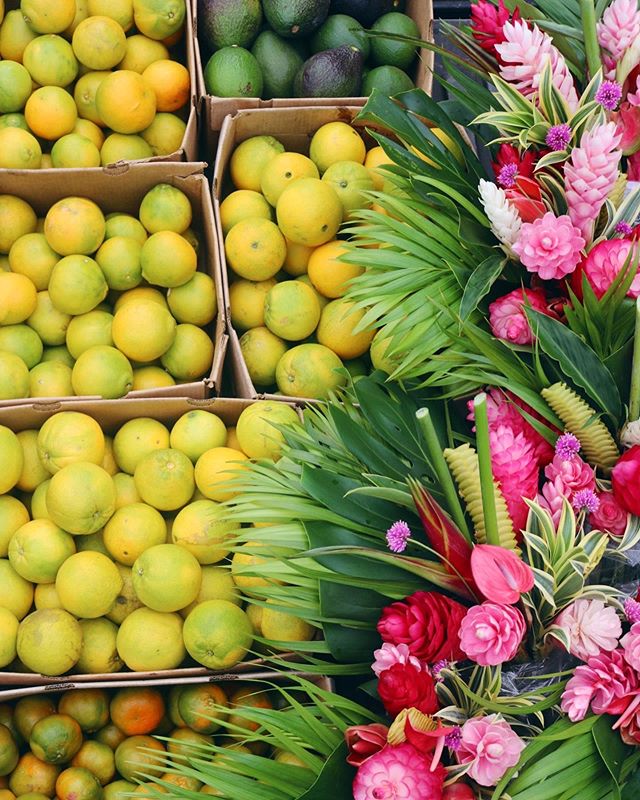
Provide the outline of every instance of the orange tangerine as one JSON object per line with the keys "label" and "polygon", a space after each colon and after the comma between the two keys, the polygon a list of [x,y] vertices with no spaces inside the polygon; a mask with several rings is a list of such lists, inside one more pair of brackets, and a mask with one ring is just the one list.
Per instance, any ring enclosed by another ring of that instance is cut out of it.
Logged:
{"label": "orange tangerine", "polygon": [[178,62],[168,59],[163,59],[152,62],[141,75],[149,84],[156,94],[157,110],[163,112],[169,112],[176,111],[184,106],[188,102],[190,95],[190,77],[187,68]]}
{"label": "orange tangerine", "polygon": [[145,773],[160,769],[154,756],[149,750],[164,751],[164,747],[160,741],[148,735],[139,734],[125,739],[115,750],[115,761],[117,770],[125,780],[134,780],[138,777],[140,772]]}
{"label": "orange tangerine", "polygon": [[109,128],[118,133],[125,134],[133,134],[144,130],[151,124],[156,112],[156,96],[151,86],[145,81],[141,75],[130,70],[119,70],[113,72],[100,83],[96,93],[96,106],[98,114]]}
{"label": "orange tangerine", "polygon": [[177,328],[175,320],[168,310],[161,305],[149,300],[140,300],[127,303],[116,311],[113,319],[112,334],[115,345],[129,358],[139,362],[150,362],[162,356],[174,342]]}
{"label": "orange tangerine", "polygon": [[212,734],[220,729],[220,719],[225,719],[228,712],[219,707],[228,707],[228,697],[222,688],[215,684],[185,686],[179,696],[177,704],[180,715],[187,727],[196,732],[203,734]]}
{"label": "orange tangerine", "polygon": [[333,240],[315,249],[310,256],[308,264],[308,274],[312,284],[325,298],[338,298],[344,295],[348,287],[348,281],[362,274],[364,270],[361,266],[342,262],[338,259],[350,250],[340,240]]}
{"label": "orange tangerine", "polygon": [[73,51],[77,59],[90,70],[108,70],[116,66],[123,59],[126,49],[126,40],[125,33],[121,25],[110,16],[90,15],[78,25],[73,34],[72,43]]}
{"label": "orange tangerine", "polygon": [[83,767],[76,767],[72,766],[67,768],[58,776],[55,786],[55,791],[57,800],[102,800],[103,794],[101,785],[97,777],[87,769]]}
{"label": "orange tangerine", "polygon": [[56,86],[43,86],[35,91],[28,100],[25,107],[25,117],[30,128],[36,135],[49,140],[56,140],[73,130],[77,117],[77,110],[72,96],[63,89]]}
{"label": "orange tangerine", "polygon": [[77,77],[79,65],[70,44],[62,37],[54,34],[38,36],[26,46],[23,55],[23,63],[29,72],[33,81],[41,86],[47,86],[68,87]]}
{"label": "orange tangerine", "polygon": [[102,689],[93,688],[89,689],[73,689],[62,694],[58,704],[59,713],[68,715],[77,721],[84,733],[92,733],[101,728],[109,722],[109,698],[107,692]]}
{"label": "orange tangerine", "polygon": [[68,762],[80,749],[83,740],[81,728],[75,719],[68,715],[57,713],[41,719],[33,726],[29,740],[31,750],[35,756],[48,763],[57,764]]}
{"label": "orange tangerine", "polygon": [[165,704],[161,693],[156,689],[145,687],[131,687],[118,690],[112,697],[110,705],[110,714],[112,722],[118,726],[128,736],[150,733],[156,729],[164,717],[165,711]]}
{"label": "orange tangerine", "polygon": [[195,479],[197,487],[206,498],[220,502],[230,499],[236,494],[226,483],[237,476],[237,471],[246,469],[248,465],[248,457],[241,451],[226,446],[213,448],[202,454],[195,465]]}
{"label": "orange tangerine", "polygon": [[13,325],[27,320],[35,311],[37,303],[37,293],[35,285],[28,277],[22,274],[9,272],[0,272],[0,322],[4,325]]}
{"label": "orange tangerine", "polygon": [[16,767],[9,778],[9,787],[15,796],[19,796],[27,793],[36,792],[47,797],[53,797],[55,793],[55,783],[60,770],[58,766],[41,761],[30,751],[21,756]]}

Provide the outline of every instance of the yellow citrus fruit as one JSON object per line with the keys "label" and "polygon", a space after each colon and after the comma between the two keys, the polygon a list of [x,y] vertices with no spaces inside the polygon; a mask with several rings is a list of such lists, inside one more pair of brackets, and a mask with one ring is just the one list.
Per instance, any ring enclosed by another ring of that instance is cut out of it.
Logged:
{"label": "yellow citrus fruit", "polygon": [[52,520],[65,530],[77,535],[94,533],[101,529],[115,511],[115,491],[111,476],[98,465],[88,462],[77,462],[64,467],[54,474],[49,485],[46,497],[47,510]]}
{"label": "yellow citrus fruit", "polygon": [[77,59],[90,70],[102,71],[113,69],[123,58],[126,51],[126,40],[125,33],[121,25],[109,16],[99,15],[92,15],[80,22],[73,34],[72,41],[73,51]]}
{"label": "yellow citrus fruit", "polygon": [[114,236],[104,241],[96,255],[96,259],[106,279],[109,288],[113,290],[125,290],[136,287],[142,279],[140,259],[141,245],[137,240],[130,237]]}
{"label": "yellow citrus fruit", "polygon": [[357,358],[365,354],[369,349],[375,333],[374,329],[368,328],[355,332],[364,317],[365,309],[356,308],[356,304],[341,297],[329,303],[322,311],[316,334],[319,343],[328,347],[332,350],[343,360]]}
{"label": "yellow citrus fruit", "polygon": [[270,205],[275,207],[281,194],[291,183],[300,178],[306,177],[319,178],[318,168],[308,157],[296,152],[285,152],[275,155],[266,165],[262,171],[260,187],[262,193]]}
{"label": "yellow citrus fruit", "polygon": [[245,219],[258,218],[273,220],[273,210],[265,198],[259,191],[240,189],[229,194],[222,202],[219,209],[222,231],[225,236],[235,224]]}
{"label": "yellow citrus fruit", "polygon": [[152,122],[156,112],[156,96],[151,86],[145,81],[141,75],[130,70],[117,70],[102,80],[96,91],[96,109],[99,116],[109,128],[118,133],[127,134],[137,133],[148,127]]}
{"label": "yellow citrus fruit", "polygon": [[265,298],[264,313],[264,324],[274,334],[288,341],[299,341],[311,335],[315,329],[320,318],[320,306],[315,293],[310,287],[299,281],[291,280],[280,282],[270,289]]}
{"label": "yellow citrus fruit", "polygon": [[162,368],[155,366],[148,366],[133,369],[133,380],[132,391],[144,391],[152,389],[163,388],[175,385],[175,380],[166,372]]}
{"label": "yellow citrus fruit", "polygon": [[11,61],[22,63],[22,58],[25,47],[31,41],[38,35],[29,25],[20,9],[15,9],[7,12],[0,26],[0,56],[7,61]]}
{"label": "yellow citrus fruit", "polygon": [[104,216],[97,204],[87,198],[79,197],[68,197],[53,204],[46,215],[44,225],[44,234],[49,244],[53,250],[63,256],[80,254],[87,255],[96,252],[105,237],[105,221]]}
{"label": "yellow citrus fruit", "polygon": [[37,290],[32,281],[26,275],[10,272],[0,272],[0,324],[5,325],[14,325],[25,321],[32,315],[36,308],[37,302]]}
{"label": "yellow citrus fruit", "polygon": [[122,352],[114,347],[103,345],[94,345],[83,352],[76,361],[72,370],[72,384],[75,394],[82,396],[97,395],[104,398],[113,399],[125,396],[131,390],[133,383],[133,370],[130,362]]}
{"label": "yellow citrus fruit", "polygon": [[308,274],[303,274],[295,279],[307,285],[312,288],[315,293],[317,298],[320,305],[321,310],[329,303],[329,299],[320,293],[316,288],[312,282]]}
{"label": "yellow citrus fruit", "polygon": [[17,435],[6,426],[0,425],[0,495],[3,495],[15,487],[21,476],[24,464],[24,455],[22,446],[20,440]]}
{"label": "yellow citrus fruit", "polygon": [[[85,740],[77,754],[73,758],[70,765],[85,768],[93,773],[103,787],[112,780],[115,775],[115,760],[113,750],[106,744],[93,740]],[[85,625],[95,625],[97,621],[85,621]],[[119,670],[113,668],[110,670],[103,670],[106,672]],[[79,661],[77,667],[79,670],[81,661]],[[99,672],[95,668],[92,672]]]}
{"label": "yellow citrus fruit", "polygon": [[40,584],[36,585],[34,595],[34,604],[36,609],[58,608],[62,608],[55,587],[55,583],[49,583],[45,584]]}
{"label": "yellow citrus fruit", "polygon": [[37,436],[37,453],[43,465],[49,473],[54,474],[64,467],[77,462],[90,462],[94,464],[102,464],[105,452],[105,439],[100,425],[89,415],[81,412],[63,411],[53,415],[43,423]]}
{"label": "yellow citrus fruit", "polygon": [[147,67],[155,61],[168,58],[169,52],[166,46],[160,41],[154,40],[141,34],[136,33],[126,38],[125,55],[117,68],[125,70],[131,70],[142,74]]}
{"label": "yellow citrus fruit", "polygon": [[88,72],[81,76],[75,85],[73,94],[79,117],[90,121],[97,125],[103,126],[104,124],[97,111],[95,97],[98,88],[101,83],[110,73],[107,71],[98,71],[94,72]]}
{"label": "yellow citrus fruit", "polygon": [[157,40],[164,40],[178,33],[184,24],[186,13],[185,0],[133,0],[134,16],[135,24],[139,31],[150,38]]}
{"label": "yellow citrus fruit", "polygon": [[[16,645],[19,622],[15,615],[6,608],[0,607],[0,669],[7,666],[16,658]],[[2,730],[5,726],[0,726],[0,768],[0,772],[5,773],[7,770],[7,754],[6,749],[7,743],[2,741]],[[18,753],[16,747],[15,760],[8,770],[10,773],[18,762]]]}
{"label": "yellow citrus fruit", "polygon": [[176,233],[184,233],[192,222],[192,209],[188,197],[179,189],[167,183],[161,183],[149,190],[142,199],[139,210],[139,219],[147,231],[152,234],[164,231],[172,231]]}
{"label": "yellow citrus fruit", "polygon": [[33,602],[34,590],[32,583],[21,577],[13,568],[7,558],[0,558],[0,607],[8,609],[21,621],[28,612]]}
{"label": "yellow citrus fruit", "polygon": [[101,162],[103,166],[116,163],[122,161],[131,161],[147,159],[153,157],[153,152],[150,146],[140,135],[131,134],[111,133],[105,140],[101,149]]}
{"label": "yellow citrus fruit", "polygon": [[115,459],[115,455],[113,449],[113,438],[110,436],[105,436],[105,454],[100,466],[112,476],[118,472],[118,466]]}
{"label": "yellow citrus fruit", "polygon": [[184,507],[177,515],[172,526],[172,542],[186,549],[195,556],[200,564],[213,564],[225,558],[230,551],[224,539],[235,529],[235,524],[226,519],[224,508],[219,504],[211,500],[197,500]]}
{"label": "yellow citrus fruit", "polygon": [[167,301],[172,314],[179,323],[189,323],[203,328],[214,319],[217,312],[217,301],[215,284],[212,278],[204,272],[196,272],[190,280],[178,287],[170,288],[167,293]]}
{"label": "yellow citrus fruit", "polygon": [[238,280],[233,282],[229,288],[230,311],[232,324],[239,330],[246,330],[264,325],[264,308],[265,298],[270,290],[275,286],[277,282],[274,277],[263,281]]}
{"label": "yellow citrus fruit", "polygon": [[47,288],[51,273],[59,258],[49,245],[43,233],[34,232],[23,235],[14,242],[9,252],[9,263],[12,272],[23,274],[31,280],[39,292]]}
{"label": "yellow citrus fruit", "polygon": [[72,369],[60,361],[40,362],[30,370],[30,396],[35,398],[40,397],[67,397],[75,395],[72,383]]}
{"label": "yellow citrus fruit", "polygon": [[36,758],[30,751],[22,755],[9,780],[9,787],[15,797],[27,795],[35,800],[40,800],[44,797],[53,797],[55,793],[55,782],[61,767],[46,763]]}
{"label": "yellow citrus fruit", "polygon": [[141,132],[141,136],[150,148],[154,156],[170,155],[181,150],[186,130],[186,123],[176,114],[165,112],[158,112],[149,126]]}
{"label": "yellow citrus fruit", "polygon": [[9,253],[14,242],[22,236],[35,231],[37,224],[37,216],[31,206],[21,198],[6,194],[0,194],[0,253]]}
{"label": "yellow citrus fruit", "polygon": [[18,128],[9,127],[0,129],[0,168],[15,169],[39,169],[41,165],[42,151],[39,142],[31,133]]}
{"label": "yellow citrus fruit", "polygon": [[252,381],[257,386],[265,387],[274,384],[277,364],[288,348],[286,343],[265,327],[261,326],[246,331],[240,338],[239,343],[244,361]]}
{"label": "yellow citrus fruit", "polygon": [[55,346],[65,344],[66,330],[71,319],[71,316],[60,311],[54,307],[48,291],[37,292],[36,309],[27,320],[27,324],[36,331],[45,345]]}
{"label": "yellow citrus fruit", "polygon": [[310,157],[317,167],[322,175],[329,166],[337,161],[350,160],[363,164],[366,154],[366,149],[363,139],[357,131],[345,122],[335,121],[323,125],[316,131],[311,140],[309,152]]}
{"label": "yellow citrus fruit", "polygon": [[141,245],[147,240],[147,233],[141,222],[135,217],[128,214],[116,212],[106,215],[105,239],[109,239],[117,236],[133,238]]}
{"label": "yellow citrus fruit", "polygon": [[231,179],[236,189],[245,189],[260,192],[262,171],[272,158],[285,150],[284,145],[271,135],[258,135],[245,140],[236,147],[231,157],[229,166]]}
{"label": "yellow citrus fruit", "polygon": [[132,573],[131,568],[121,564],[115,563],[123,582],[122,587],[111,609],[107,612],[106,617],[113,622],[119,625],[130,614],[135,610],[142,607],[142,603],[137,596],[133,587]]}
{"label": "yellow citrus fruit", "polygon": [[276,460],[280,458],[284,437],[280,429],[281,426],[289,426],[299,424],[299,419],[297,413],[291,406],[273,401],[257,401],[243,410],[238,419],[236,426],[236,432],[243,451],[251,458],[259,459],[266,458]]}
{"label": "yellow citrus fruit", "polygon": [[86,313],[73,317],[66,331],[66,345],[72,357],[76,359],[86,350],[95,345],[113,345],[113,340],[111,334],[113,315],[106,311],[99,309],[95,309]]}
{"label": "yellow citrus fruit", "polygon": [[100,154],[99,152],[104,142],[105,137],[103,132],[99,126],[91,120],[78,117],[74,126],[73,133],[83,137],[90,141],[98,151],[98,158],[100,158]]}
{"label": "yellow citrus fruit", "polygon": [[216,414],[200,409],[196,409],[181,415],[172,427],[170,435],[170,447],[179,450],[189,457],[194,464],[202,454],[209,449],[222,446],[226,443],[227,433],[224,423]]}
{"label": "yellow citrus fruit", "polygon": [[324,296],[330,298],[343,297],[348,287],[348,281],[362,274],[364,270],[361,266],[344,263],[337,259],[349,251],[342,241],[334,240],[315,249],[309,258],[308,271],[309,278],[316,289]]}
{"label": "yellow citrus fruit", "polygon": [[115,345],[129,358],[139,362],[147,362],[152,361],[163,355],[174,342],[176,335],[176,321],[166,308],[159,304],[150,300],[132,300],[119,308],[114,315],[112,327],[112,334]]}
{"label": "yellow citrus fruit", "polygon": [[167,528],[164,518],[156,509],[144,503],[136,503],[118,508],[105,526],[103,533],[103,538],[106,549],[115,561],[128,566],[132,566],[140,554],[150,547],[164,543],[167,535]]}
{"label": "yellow citrus fruit", "polygon": [[210,669],[228,669],[234,666],[244,658],[253,640],[253,632],[252,627],[244,611],[234,604],[224,600],[209,600],[196,606],[184,621],[183,637],[187,651],[197,662]]}
{"label": "yellow citrus fruit", "polygon": [[117,646],[119,655],[130,670],[141,671],[164,669],[173,669],[179,666],[186,656],[182,633],[183,621],[179,614],[154,611],[150,608],[142,607],[131,612],[120,625],[117,636]]}
{"label": "yellow citrus fruit", "polygon": [[75,29],[79,23],[89,15],[88,9],[87,0],[76,0],[76,7],[74,19],[69,26],[65,29],[64,34],[67,38],[71,38]]}
{"label": "yellow citrus fruit", "polygon": [[400,357],[394,353],[390,352],[391,338],[384,333],[384,329],[380,329],[374,336],[370,348],[370,356],[373,368],[378,369],[388,374],[392,374],[400,364]]}
{"label": "yellow citrus fruit", "polygon": [[156,103],[158,112],[174,112],[186,105],[190,97],[190,79],[189,72],[185,66],[176,61],[169,59],[154,60],[144,71],[142,76],[152,88],[156,96]]}
{"label": "yellow citrus fruit", "polygon": [[23,53],[23,64],[29,72],[34,83],[44,87],[48,86],[62,88],[69,86],[76,78],[79,66],[70,44],[63,37],[53,34],[48,34],[36,38],[27,44]]}
{"label": "yellow citrus fruit", "polygon": [[338,161],[331,165],[322,176],[322,180],[330,185],[336,193],[343,207],[343,220],[348,219],[357,209],[366,208],[372,206],[372,201],[365,193],[373,190],[373,181],[367,168],[358,162],[352,161]]}
{"label": "yellow citrus fruit", "polygon": [[29,371],[23,360],[18,356],[13,353],[0,350],[0,399],[22,398],[28,396],[29,388]]}
{"label": "yellow citrus fruit", "polygon": [[96,167],[100,166],[100,150],[92,141],[81,135],[72,132],[59,138],[54,144],[51,151],[52,167],[57,168],[75,168]]}
{"label": "yellow citrus fruit", "polygon": [[213,448],[202,454],[195,465],[195,480],[197,487],[206,498],[220,502],[230,499],[238,492],[234,492],[226,483],[237,476],[238,471],[247,469],[248,463],[248,457],[242,452],[225,446]]}
{"label": "yellow citrus fruit", "polygon": [[146,281],[152,284],[169,288],[180,286],[188,281],[195,274],[197,267],[197,255],[194,248],[186,239],[176,232],[167,230],[158,232],[151,235],[142,246],[141,255],[142,275]]}
{"label": "yellow citrus fruit", "polygon": [[49,519],[46,507],[46,493],[48,489],[50,478],[48,478],[37,485],[31,496],[31,515],[33,519]]}
{"label": "yellow citrus fruit", "polygon": [[128,796],[136,789],[136,784],[130,781],[120,779],[108,783],[104,788],[104,800],[127,800]]}
{"label": "yellow citrus fruit", "polygon": [[187,323],[177,325],[175,339],[169,348],[161,357],[161,363],[177,382],[191,382],[204,377],[211,369],[214,352],[214,345],[208,334],[197,326]]}
{"label": "yellow citrus fruit", "polygon": [[136,466],[134,476],[136,487],[143,501],[160,510],[167,511],[178,509],[187,503],[193,494],[195,487],[193,465],[186,455],[177,450],[170,448],[159,450],[154,450],[143,457]]}
{"label": "yellow citrus fruit", "polygon": [[319,344],[309,343],[296,346],[285,353],[280,360],[276,369],[276,380],[279,390],[285,395],[313,399],[326,399],[330,393],[345,385],[347,379],[344,373],[342,361],[331,349]]}
{"label": "yellow citrus fruit", "polygon": [[283,267],[284,271],[295,277],[306,274],[307,270],[307,266],[311,255],[314,252],[315,248],[292,242],[286,239],[287,253]]}
{"label": "yellow citrus fruit", "polygon": [[122,471],[133,475],[138,464],[145,456],[155,451],[169,448],[169,430],[159,421],[145,417],[140,417],[124,423],[114,436],[114,451],[118,465]]}
{"label": "yellow citrus fruit", "polygon": [[385,177],[389,174],[387,170],[379,169],[384,165],[393,165],[394,163],[386,154],[384,150],[381,146],[375,146],[368,150],[364,161],[364,165],[369,171],[374,185],[374,189],[378,191],[382,190]]}
{"label": "yellow citrus fruit", "polygon": [[38,33],[42,34],[62,32],[72,23],[76,12],[75,0],[61,0],[53,4],[47,0],[21,0],[21,10],[29,26]]}
{"label": "yellow citrus fruit", "polygon": [[104,15],[116,20],[121,27],[125,32],[133,27],[133,5],[132,0],[88,0],[87,8],[89,15]]}
{"label": "yellow citrus fruit", "polygon": [[74,364],[74,360],[65,345],[61,345],[57,346],[44,347],[41,362],[58,361],[71,368]]}
{"label": "yellow citrus fruit", "polygon": [[91,551],[85,551],[74,554],[63,563],[56,576],[56,589],[63,608],[78,617],[93,619],[108,613],[122,588],[122,579],[113,561],[102,553]]}
{"label": "yellow citrus fruit", "polygon": [[316,628],[304,620],[294,615],[277,610],[269,607],[271,601],[267,599],[267,606],[262,609],[261,623],[262,635],[269,640],[283,643],[282,649],[288,649],[287,644],[297,642],[311,640],[315,634]]}
{"label": "yellow citrus fruit", "polygon": [[31,77],[27,69],[23,65],[13,61],[3,61],[0,65],[0,112],[4,114],[18,112],[23,108],[32,90]]}
{"label": "yellow citrus fruit", "polygon": [[198,560],[189,550],[176,544],[162,543],[144,550],[138,557],[132,567],[132,575],[134,590],[145,606],[159,612],[175,612],[193,602],[200,588],[201,578],[201,569]]}
{"label": "yellow citrus fruit", "polygon": [[82,632],[78,622],[67,610],[55,608],[36,610],[23,619],[19,627],[17,641],[17,653],[20,660],[29,670],[46,675],[60,675],[72,668],[77,661],[81,650]]}
{"label": "yellow citrus fruit", "polygon": [[[123,663],[118,655],[116,646],[117,626],[111,621],[103,617],[93,619],[84,619],[80,621],[82,632],[82,644],[79,658],[75,669],[80,673],[96,674],[117,672],[122,669]],[[76,757],[72,763],[77,766],[87,766],[83,758]],[[87,741],[84,746],[95,743]],[[111,751],[106,745],[100,745],[106,748]]]}
{"label": "yellow citrus fruit", "polygon": [[[30,518],[27,508],[19,499],[7,494],[2,494],[0,497],[0,558],[6,557],[8,550],[9,541],[13,535],[20,527],[28,522]],[[4,443],[0,451],[4,453]],[[4,478],[4,467],[2,473]],[[1,436],[2,429],[0,429]]]}
{"label": "yellow citrus fruit", "polygon": [[62,714],[54,714],[43,718],[33,726],[29,741],[29,745],[32,752],[36,757],[43,761],[56,764],[70,761],[80,748],[83,740],[81,727],[72,717]]}
{"label": "yellow citrus fruit", "polygon": [[17,437],[21,445],[24,459],[22,471],[17,483],[17,488],[25,492],[33,492],[39,485],[47,480],[51,474],[45,467],[46,467],[40,456],[40,450],[38,444],[39,431],[32,429],[27,429],[18,433]]}
{"label": "yellow citrus fruit", "polygon": [[101,555],[109,556],[108,552],[104,546],[102,530],[98,532],[76,537],[76,543],[77,551],[80,552],[90,551],[103,554]]}
{"label": "yellow citrus fruit", "polygon": [[41,359],[43,348],[42,342],[36,332],[28,326],[23,324],[17,324],[15,325],[8,325],[0,327],[0,350],[13,353],[21,358],[25,363],[29,369],[35,366]]}
{"label": "yellow citrus fruit", "polygon": [[116,492],[116,497],[115,506],[116,510],[124,506],[140,502],[141,499],[135,487],[135,482],[132,475],[124,472],[117,472],[112,476]]}
{"label": "yellow citrus fruit", "polygon": [[316,178],[301,178],[286,188],[281,194],[277,204],[276,213],[279,227],[286,238],[295,243],[313,247],[320,245],[334,238],[341,224],[343,213],[342,203],[331,185]]}
{"label": "yellow citrus fruit", "polygon": [[192,604],[179,611],[184,618],[200,603],[210,600],[225,600],[239,606],[243,605],[242,600],[228,565],[213,564],[202,566],[202,580],[199,592]]}
{"label": "yellow citrus fruit", "polygon": [[54,581],[59,568],[65,560],[77,551],[72,536],[61,529],[49,519],[34,519],[23,526],[15,533],[9,545],[8,556],[10,562],[18,574],[34,583],[50,583]]}
{"label": "yellow citrus fruit", "polygon": [[241,277],[255,281],[263,281],[273,277],[281,268],[286,256],[286,243],[284,237],[276,224],[269,220],[262,218],[249,218],[241,221],[234,225],[227,235],[224,243],[226,259],[229,267]]}

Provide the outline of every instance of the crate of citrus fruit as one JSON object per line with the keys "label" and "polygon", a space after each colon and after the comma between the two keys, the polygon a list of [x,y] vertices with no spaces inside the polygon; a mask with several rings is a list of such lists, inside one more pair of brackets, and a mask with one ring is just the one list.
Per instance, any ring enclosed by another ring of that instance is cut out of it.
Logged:
{"label": "crate of citrus fruit", "polygon": [[72,675],[71,681],[114,677],[123,669],[140,674],[204,674],[207,670],[228,671],[251,659],[256,631],[268,628],[280,642],[289,617],[275,609],[263,609],[259,619],[243,608],[242,592],[254,579],[246,578],[246,553],[234,554],[234,526],[226,518],[223,502],[233,497],[232,476],[252,459],[278,459],[283,436],[277,427],[298,422],[298,413],[292,405],[270,401],[157,399],[75,402],[62,404],[19,406],[0,410],[0,683],[38,685],[48,676]]}
{"label": "crate of citrus fruit", "polygon": [[124,160],[195,160],[197,148],[195,96],[196,75],[189,0],[10,0],[0,5],[0,168],[23,169],[96,167]]}
{"label": "crate of citrus fruit", "polygon": [[363,272],[361,267],[337,260],[347,250],[340,236],[341,225],[353,211],[372,204],[363,192],[382,188],[385,178],[378,165],[389,161],[361,123],[353,121],[358,109],[318,107],[304,109],[241,111],[224,122],[214,173],[213,189],[236,393],[244,398],[277,393],[302,400],[327,398],[328,393],[345,384],[349,374],[356,376],[381,365],[382,353],[373,329],[361,325],[365,312],[344,297],[350,280]]}
{"label": "crate of citrus fruit", "polygon": [[25,173],[19,180],[0,172],[0,405],[13,404],[20,399],[63,397],[75,395],[111,397],[163,394],[204,398],[210,391],[219,392],[226,339],[218,310],[222,297],[210,194],[199,164],[166,163],[155,165],[131,165],[122,172],[106,168],[90,176],[83,170],[56,172]]}

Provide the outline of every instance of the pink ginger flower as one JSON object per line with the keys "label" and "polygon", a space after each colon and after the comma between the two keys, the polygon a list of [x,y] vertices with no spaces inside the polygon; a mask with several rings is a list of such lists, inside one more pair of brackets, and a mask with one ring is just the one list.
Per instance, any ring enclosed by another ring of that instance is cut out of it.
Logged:
{"label": "pink ginger flower", "polygon": [[637,0],[615,0],[605,11],[601,20],[597,25],[597,33],[600,46],[610,54],[614,61],[619,61],[629,47],[640,34],[640,13],[638,9]]}
{"label": "pink ginger flower", "polygon": [[640,673],[640,623],[637,622],[632,625],[630,631],[619,641],[624,650],[624,656],[625,660],[635,671]]}
{"label": "pink ginger flower", "polygon": [[638,675],[625,660],[623,651],[619,649],[611,652],[604,652],[590,658],[587,663],[576,668],[573,676],[569,681],[562,696],[561,707],[563,712],[567,713],[572,723],[584,719],[590,707],[595,714],[619,714],[625,709],[629,701],[629,697],[638,687]]}
{"label": "pink ginger flower", "polygon": [[536,501],[540,507],[546,510],[549,514],[556,528],[561,516],[565,499],[569,499],[569,491],[564,485],[560,476],[558,476],[552,481],[547,481],[543,486],[541,492],[538,496]]}
{"label": "pink ginger flower", "polygon": [[388,745],[365,761],[359,768],[353,783],[353,792],[354,800],[391,800],[403,798],[407,800],[442,800],[443,787],[446,774],[444,767],[440,764],[431,772],[431,759],[406,742],[396,746]]}
{"label": "pink ginger flower", "polygon": [[555,456],[551,463],[545,469],[545,475],[548,480],[554,482],[556,478],[560,478],[567,493],[565,495],[570,502],[576,492],[587,489],[594,491],[596,487],[594,469],[580,458],[576,457],[569,460],[564,460],[559,456]]}
{"label": "pink ginger flower", "polygon": [[569,652],[576,657],[585,661],[603,651],[613,651],[617,646],[618,640],[622,633],[622,626],[615,609],[611,606],[606,606],[603,601],[599,600],[578,599],[562,611],[553,623],[567,632],[570,640]]}
{"label": "pink ginger flower", "polygon": [[572,114],[578,107],[578,98],[573,79],[564,59],[553,43],[551,37],[544,33],[534,23],[530,26],[521,19],[511,22],[506,22],[503,27],[504,42],[495,46],[501,63],[500,75],[504,80],[514,84],[519,91],[526,96],[534,94],[539,86],[539,82],[545,67],[550,61],[553,75],[553,83],[565,100]]}
{"label": "pink ginger flower", "polygon": [[459,632],[461,648],[469,659],[483,666],[493,666],[507,662],[516,655],[526,631],[526,625],[523,615],[516,607],[504,604],[485,602],[469,609],[461,624]]}
{"label": "pink ginger flower", "polygon": [[471,25],[473,36],[482,48],[498,58],[495,46],[505,41],[503,30],[504,24],[511,19],[516,20],[520,19],[519,9],[515,9],[512,18],[510,12],[505,6],[503,0],[499,0],[497,7],[486,0],[479,0],[471,5]]}
{"label": "pink ginger flower", "polygon": [[510,767],[515,767],[526,744],[498,714],[468,719],[462,727],[460,744],[456,754],[459,764],[470,764],[468,775],[480,785],[487,787],[496,785]]}
{"label": "pink ginger flower", "polygon": [[374,651],[374,655],[375,661],[372,665],[372,669],[377,677],[384,671],[390,668],[395,664],[412,664],[418,671],[422,671],[423,665],[418,658],[412,655],[407,644],[402,644],[396,645],[389,643],[384,643],[381,648]]}
{"label": "pink ginger flower", "polygon": [[534,499],[537,493],[539,478],[539,465],[532,445],[522,433],[515,433],[510,426],[500,425],[489,431],[492,469],[494,477],[498,482],[516,531],[520,531],[526,526],[528,507],[524,499]]}
{"label": "pink ginger flower", "polygon": [[547,303],[544,292],[540,289],[525,289],[519,288],[497,299],[489,305],[489,320],[492,332],[498,338],[511,343],[521,345],[529,345],[533,343],[534,337],[525,310],[525,299],[528,306],[542,313],[548,314]]}
{"label": "pink ginger flower", "polygon": [[636,107],[640,106],[640,75],[637,75],[635,79],[635,91],[633,92],[630,91],[627,93],[626,100],[631,106]]}
{"label": "pink ginger flower", "polygon": [[[576,280],[580,277],[580,290],[582,282],[582,274],[586,277],[598,300],[605,294],[633,251],[631,258],[638,258],[636,243],[627,239],[611,239],[600,242],[591,249],[583,263],[580,271],[576,273]],[[640,294],[640,270],[633,280],[627,293],[628,297],[637,298]]]}
{"label": "pink ginger flower", "polygon": [[626,529],[628,520],[628,514],[620,505],[612,492],[604,491],[597,494],[600,502],[599,508],[589,516],[589,521],[593,529],[600,530],[614,536],[622,536]]}
{"label": "pink ginger flower", "polygon": [[476,584],[486,599],[495,603],[513,605],[519,602],[522,593],[530,591],[534,584],[534,575],[529,565],[522,561],[515,552],[499,546],[483,544],[473,546],[471,557],[471,569]]}
{"label": "pink ginger flower", "polygon": [[580,261],[580,254],[586,243],[580,231],[573,223],[569,216],[565,215],[557,217],[552,212],[548,212],[532,223],[526,223],[522,225],[518,239],[512,246],[513,251],[519,256],[522,263],[529,272],[538,274],[542,280],[558,280],[573,272]]}
{"label": "pink ginger flower", "polygon": [[564,170],[566,196],[570,218],[574,226],[578,228],[586,242],[591,241],[594,225],[605,201],[615,186],[619,173],[619,164],[622,153],[619,146],[622,137],[615,122],[609,122],[597,126],[583,134],[578,147],[572,149],[570,159],[565,163]]}

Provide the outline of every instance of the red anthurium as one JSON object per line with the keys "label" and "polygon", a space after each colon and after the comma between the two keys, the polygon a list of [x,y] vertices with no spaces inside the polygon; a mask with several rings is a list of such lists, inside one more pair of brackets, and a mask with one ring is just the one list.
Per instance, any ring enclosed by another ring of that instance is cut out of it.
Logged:
{"label": "red anthurium", "polygon": [[384,748],[387,743],[388,727],[379,723],[374,723],[369,725],[364,725],[352,726],[346,729],[345,734],[345,738],[349,752],[346,760],[349,765],[357,767],[369,758]]}
{"label": "red anthurium", "polygon": [[512,551],[499,546],[489,545],[475,545],[471,557],[471,568],[476,584],[487,600],[496,603],[512,605],[518,602],[522,593],[527,592],[534,586],[534,575],[530,567],[526,564]]}

